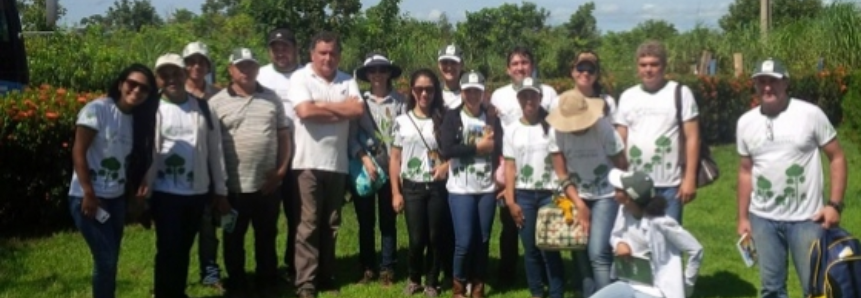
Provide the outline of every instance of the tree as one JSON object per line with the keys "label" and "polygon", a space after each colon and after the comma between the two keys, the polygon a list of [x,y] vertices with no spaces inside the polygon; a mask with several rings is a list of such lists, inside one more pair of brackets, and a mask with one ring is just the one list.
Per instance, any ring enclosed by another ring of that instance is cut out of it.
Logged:
{"label": "tree", "polygon": [[170,23],[187,23],[193,20],[196,16],[194,13],[187,9],[181,8],[183,9],[178,9],[171,13],[169,20]]}
{"label": "tree", "polygon": [[578,47],[585,48],[593,48],[597,47],[600,38],[597,26],[597,21],[593,14],[595,9],[595,5],[594,2],[588,2],[578,7],[575,13],[571,15],[568,22],[563,25],[567,32],[568,36],[574,40]]}
{"label": "tree", "polygon": [[359,17],[355,23],[357,29],[353,32],[352,36],[362,41],[359,45],[358,53],[363,56],[370,51],[387,51],[393,48],[401,33],[398,29],[400,20],[399,13],[400,13],[399,6],[400,0],[383,0],[376,5],[366,10],[363,17]]}
{"label": "tree", "polygon": [[139,31],[144,25],[161,25],[165,23],[160,16],[159,16],[149,0],[116,0],[104,15],[95,15],[82,19],[81,23],[85,25],[100,24],[104,26],[117,29],[121,28],[135,31]]}
{"label": "tree", "polygon": [[220,14],[228,16],[232,16],[235,15],[241,11],[241,5],[242,0],[206,0],[201,6],[201,10],[202,14],[206,15],[211,14]]}
{"label": "tree", "polygon": [[[335,32],[343,38],[350,35],[354,21],[361,8],[361,2],[357,0],[255,0],[242,2],[242,10],[255,20],[255,26],[258,32],[265,32],[278,27],[286,27],[291,29],[297,37],[298,42],[309,42],[313,35],[323,30]],[[307,47],[299,47],[303,53],[307,53]]]}
{"label": "tree", "polygon": [[[805,18],[816,17],[823,9],[823,4],[821,0],[771,0],[772,14],[772,22],[771,26],[776,27]],[[760,0],[736,0],[729,6],[728,13],[720,18],[719,23],[720,27],[726,32],[732,31],[751,26],[755,26],[758,28],[760,20]]]}
{"label": "tree", "polygon": [[[21,17],[22,26],[24,31],[51,31],[55,29],[56,25],[50,25],[46,23],[46,0],[15,0]],[[58,0],[57,7],[57,19],[60,19],[67,14],[67,9],[61,5],[60,5]]]}
{"label": "tree", "polygon": [[650,19],[635,26],[630,32],[635,37],[642,39],[642,41],[650,39],[665,41],[677,35],[678,32],[674,25],[664,20],[660,20]]}

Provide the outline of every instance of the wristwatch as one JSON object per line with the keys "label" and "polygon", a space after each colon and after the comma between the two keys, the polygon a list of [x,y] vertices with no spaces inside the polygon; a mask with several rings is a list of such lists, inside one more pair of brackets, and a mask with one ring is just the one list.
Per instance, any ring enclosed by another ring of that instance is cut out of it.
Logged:
{"label": "wristwatch", "polygon": [[844,208],[844,204],[843,202],[839,202],[829,201],[826,206],[830,206],[834,208],[838,213],[839,214],[841,214]]}

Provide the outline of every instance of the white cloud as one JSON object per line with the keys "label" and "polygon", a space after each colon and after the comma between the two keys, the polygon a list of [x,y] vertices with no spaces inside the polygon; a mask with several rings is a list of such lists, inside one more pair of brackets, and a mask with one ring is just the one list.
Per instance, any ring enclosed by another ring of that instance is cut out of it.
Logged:
{"label": "white cloud", "polygon": [[597,12],[602,13],[606,13],[606,14],[618,12],[620,10],[620,6],[617,4],[609,4],[605,5],[603,4],[599,4],[597,8]]}
{"label": "white cloud", "polygon": [[653,11],[656,9],[656,5],[651,3],[647,3],[642,6],[642,11],[648,12]]}
{"label": "white cloud", "polygon": [[428,13],[427,18],[430,21],[437,21],[443,13],[443,12],[437,9],[433,9]]}
{"label": "white cloud", "polygon": [[558,7],[550,10],[550,15],[548,21],[549,24],[558,24],[566,22],[569,20],[574,11],[570,8]]}

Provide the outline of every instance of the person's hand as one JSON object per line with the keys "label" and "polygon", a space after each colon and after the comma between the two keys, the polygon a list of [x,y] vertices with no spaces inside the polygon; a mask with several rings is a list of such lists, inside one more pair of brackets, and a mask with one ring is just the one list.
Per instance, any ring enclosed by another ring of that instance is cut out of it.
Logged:
{"label": "person's hand", "polygon": [[481,154],[488,154],[492,153],[494,147],[493,132],[491,131],[479,140],[476,144],[476,148],[478,153]]}
{"label": "person's hand", "polygon": [[737,222],[737,234],[740,236],[747,234],[750,234],[751,228],[749,219],[745,218],[739,218]]}
{"label": "person's hand", "polygon": [[265,195],[273,193],[280,185],[282,181],[282,176],[278,174],[277,170],[274,169],[266,174],[266,179],[260,191]]}
{"label": "person's hand", "polygon": [[588,207],[583,203],[575,204],[577,213],[577,219],[583,230],[584,236],[588,237],[590,229],[590,211]]}
{"label": "person's hand", "polygon": [[392,205],[393,209],[396,213],[400,213],[403,211],[404,207],[404,199],[402,195],[403,194],[393,194],[392,197]]}
{"label": "person's hand", "polygon": [[697,191],[696,185],[694,179],[688,179],[683,182],[679,189],[676,197],[680,200],[682,204],[687,204],[693,201],[696,197],[696,189]]}
{"label": "person's hand", "polygon": [[625,242],[619,242],[616,247],[615,250],[615,255],[621,257],[625,258],[629,258],[632,256],[632,252],[630,246]]}
{"label": "person's hand", "polygon": [[223,216],[228,214],[231,210],[231,206],[228,201],[226,196],[220,195],[215,195],[214,198],[214,202],[213,206],[215,211],[217,211],[219,214]]}
{"label": "person's hand", "polygon": [[821,224],[824,229],[829,229],[838,226],[840,221],[840,215],[834,207],[830,206],[825,206],[818,211],[811,219],[815,222],[821,223]]}
{"label": "person's hand", "polygon": [[437,181],[446,179],[449,167],[449,166],[448,162],[446,162],[436,166],[433,170],[433,174],[432,179],[433,181]]}
{"label": "person's hand", "polygon": [[82,202],[81,207],[81,211],[84,217],[92,220],[95,216],[99,207],[99,202],[94,193],[89,194],[85,193]]}
{"label": "person's hand", "polygon": [[148,182],[144,179],[141,183],[135,195],[135,200],[136,198],[139,202],[143,202],[149,195],[150,191]]}
{"label": "person's hand", "polygon": [[377,169],[372,159],[373,158],[366,154],[361,157],[364,168],[368,174],[369,177],[372,183],[373,182],[377,179]]}
{"label": "person's hand", "polygon": [[518,228],[522,228],[523,227],[524,219],[525,219],[523,215],[522,209],[518,204],[514,203],[510,204],[508,204],[508,208],[509,212]]}

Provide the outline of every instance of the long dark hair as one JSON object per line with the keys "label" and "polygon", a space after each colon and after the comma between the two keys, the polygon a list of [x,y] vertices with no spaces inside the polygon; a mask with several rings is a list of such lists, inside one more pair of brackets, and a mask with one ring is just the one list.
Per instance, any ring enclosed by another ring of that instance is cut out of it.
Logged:
{"label": "long dark hair", "polygon": [[418,78],[422,77],[426,77],[430,79],[432,83],[434,91],[430,105],[430,116],[432,120],[434,128],[434,135],[439,144],[439,133],[445,109],[442,94],[440,81],[434,72],[426,67],[412,72],[410,79],[410,87],[409,94],[407,98],[407,107],[411,112],[417,105],[417,100],[414,95],[412,90]]}
{"label": "long dark hair", "polygon": [[133,123],[132,150],[126,161],[127,195],[135,193],[141,184],[146,173],[152,162],[152,157],[154,148],[155,126],[155,118],[159,105],[159,93],[156,84],[155,74],[149,68],[141,64],[135,63],[122,70],[119,75],[108,88],[108,96],[115,102],[119,101],[122,97],[122,93],[120,87],[132,73],[140,73],[145,76],[150,90],[144,102],[133,108],[132,113]]}
{"label": "long dark hair", "polygon": [[595,56],[595,62],[596,74],[595,72],[596,79],[592,87],[594,92],[596,96],[601,96],[604,92],[603,87],[601,83],[601,73],[600,58],[596,52],[590,50],[586,50],[576,54],[570,65],[571,68],[569,72],[575,70],[577,65],[577,61],[581,55],[586,54],[590,54]]}

